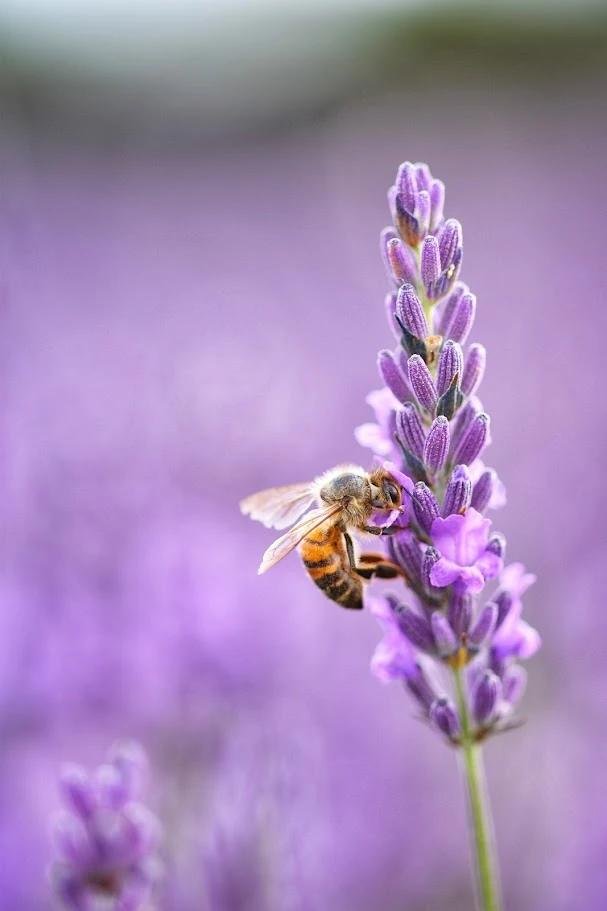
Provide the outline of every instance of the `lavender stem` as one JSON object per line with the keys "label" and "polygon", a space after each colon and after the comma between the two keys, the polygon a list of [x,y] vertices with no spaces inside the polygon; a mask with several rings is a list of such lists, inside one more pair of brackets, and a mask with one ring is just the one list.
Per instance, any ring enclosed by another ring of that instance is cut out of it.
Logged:
{"label": "lavender stem", "polygon": [[476,886],[476,898],[479,911],[500,911],[502,906],[500,894],[498,868],[489,798],[486,784],[481,746],[472,738],[470,712],[461,668],[453,671],[462,731],[461,740],[462,770],[466,785],[469,820],[469,834]]}

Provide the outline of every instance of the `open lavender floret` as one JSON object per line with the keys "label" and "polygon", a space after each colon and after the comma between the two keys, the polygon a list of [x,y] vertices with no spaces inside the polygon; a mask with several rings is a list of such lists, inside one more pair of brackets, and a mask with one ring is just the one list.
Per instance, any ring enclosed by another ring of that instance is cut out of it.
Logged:
{"label": "open lavender floret", "polygon": [[430,724],[453,744],[459,744],[462,728],[459,713],[435,670],[440,666],[466,670],[467,698],[477,740],[516,724],[515,709],[525,687],[526,675],[518,660],[532,656],[541,644],[538,633],[521,618],[523,593],[536,580],[519,562],[504,566],[506,542],[502,534],[493,532],[485,512],[505,504],[505,490],[495,471],[480,460],[490,440],[490,420],[477,395],[485,371],[486,351],[480,343],[466,345],[474,321],[477,297],[459,279],[463,251],[461,226],[456,219],[443,219],[444,183],[433,178],[426,164],[403,163],[388,196],[394,224],[381,233],[381,249],[394,289],[386,298],[387,317],[397,342],[396,349],[380,351],[377,362],[384,387],[369,394],[367,401],[375,411],[375,422],[356,428],[357,440],[412,480],[409,526],[390,537],[390,558],[402,568],[408,586],[405,595],[368,596],[366,600],[385,632],[372,660],[372,670],[382,681],[403,680]]}

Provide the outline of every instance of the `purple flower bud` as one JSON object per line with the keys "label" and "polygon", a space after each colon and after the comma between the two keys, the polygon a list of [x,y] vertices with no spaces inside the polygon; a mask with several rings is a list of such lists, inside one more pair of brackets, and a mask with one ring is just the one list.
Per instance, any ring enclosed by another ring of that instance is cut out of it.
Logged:
{"label": "purple flower bud", "polygon": [[440,554],[436,548],[430,546],[426,548],[422,557],[421,570],[421,575],[422,581],[427,591],[432,592],[437,590],[431,581],[431,570],[440,558]]}
{"label": "purple flower bud", "polygon": [[384,265],[389,276],[392,277],[392,272],[388,255],[388,243],[394,239],[400,239],[397,231],[393,226],[389,226],[380,231],[380,252]]}
{"label": "purple flower bud", "polygon": [[428,411],[432,412],[436,404],[438,396],[434,381],[430,372],[423,360],[419,355],[414,355],[409,358],[408,363],[409,381],[417,399],[422,407]]}
{"label": "purple flower bud", "polygon": [[501,589],[495,594],[493,599],[497,606],[498,613],[497,611],[496,630],[500,627],[510,612],[514,602],[512,594],[509,591]]}
{"label": "purple flower bud", "polygon": [[422,556],[420,546],[416,537],[410,532],[401,532],[389,538],[389,546],[393,560],[404,569],[410,579],[414,581],[421,581],[421,570]]}
{"label": "purple flower bud", "polygon": [[442,514],[444,518],[452,514],[462,514],[471,504],[472,484],[468,470],[465,465],[458,465],[453,471],[445,492]]}
{"label": "purple flower bud", "polygon": [[446,417],[440,416],[434,420],[425,441],[423,458],[425,463],[433,474],[442,468],[446,461],[449,449],[450,436],[449,429],[449,423]]}
{"label": "purple flower bud", "polygon": [[400,342],[401,338],[401,330],[395,318],[396,308],[396,293],[394,292],[387,295],[385,299],[385,305],[386,315],[388,322],[396,340]]}
{"label": "purple flower bud", "polygon": [[81,868],[91,863],[94,856],[94,848],[85,823],[81,819],[66,812],[57,812],[51,820],[51,835],[56,850],[62,860],[69,864]]}
{"label": "purple flower bud", "polygon": [[416,178],[417,182],[417,186],[420,191],[429,191],[432,183],[432,178],[430,170],[427,164],[418,162],[415,165]]}
{"label": "purple flower bud", "polygon": [[496,626],[498,609],[496,604],[490,601],[485,604],[476,620],[468,632],[468,644],[471,650],[477,650],[487,643],[493,634]]}
{"label": "purple flower bud", "polygon": [[456,260],[458,252],[462,247],[462,229],[460,223],[455,219],[448,219],[445,223],[441,232],[439,243],[441,266],[443,271],[448,269]]}
{"label": "purple flower bud", "polygon": [[400,402],[403,403],[411,399],[411,391],[405,377],[398,366],[393,353],[387,350],[382,350],[378,356],[378,367],[380,375],[386,385]]}
{"label": "purple flower bud", "polygon": [[403,284],[399,290],[397,295],[396,314],[401,322],[408,330],[412,334],[420,339],[425,339],[429,334],[429,329],[423,309],[412,285],[410,284]]}
{"label": "purple flower bud", "polygon": [[393,236],[387,236],[385,251],[386,259],[388,270],[398,286],[406,282],[411,283],[415,283],[416,279],[416,266],[415,261],[410,251],[402,242],[400,238]]}
{"label": "purple flower bud", "polygon": [[442,223],[445,196],[445,187],[443,182],[437,179],[433,179],[430,188],[431,210],[431,216],[429,230],[434,233]]}
{"label": "purple flower bud", "polygon": [[[397,187],[393,184],[388,190],[387,195],[388,203],[393,221],[396,221],[397,217],[397,209],[396,200],[398,193]],[[394,236],[396,236],[398,232],[394,232]]]}
{"label": "purple flower bud", "polygon": [[423,669],[418,664],[418,674],[414,677],[407,678],[406,685],[425,713],[428,713],[432,704],[437,698],[437,694],[432,683],[428,678]]}
{"label": "purple flower bud", "polygon": [[472,707],[474,718],[478,724],[484,724],[490,721],[494,714],[502,694],[502,685],[500,679],[492,671],[486,670],[475,687],[472,696]]}
{"label": "purple flower bud", "polygon": [[120,772],[123,777],[125,786],[128,790],[131,798],[137,796],[146,784],[149,772],[149,766],[147,756],[141,745],[135,741],[125,740],[119,740],[112,744],[108,754],[108,759]]}
{"label": "purple flower bud", "polygon": [[425,438],[423,427],[417,410],[413,404],[409,403],[405,403],[401,411],[398,412],[396,418],[396,426],[398,435],[404,443],[407,449],[419,458],[423,458]]}
{"label": "purple flower bud", "polygon": [[457,637],[461,637],[468,630],[472,616],[473,598],[469,592],[465,591],[454,590],[451,596],[448,608],[447,615],[450,625]]}
{"label": "purple flower bud", "polygon": [[496,472],[492,469],[486,469],[480,476],[473,488],[472,501],[474,508],[481,512],[487,507],[496,508],[503,506],[506,501],[505,489],[498,477]]}
{"label": "purple flower bud", "polygon": [[79,765],[70,763],[64,766],[60,775],[60,789],[65,800],[80,817],[85,820],[91,816],[96,806],[96,798],[93,785],[86,770]]}
{"label": "purple flower bud", "polygon": [[445,301],[441,306],[441,312],[437,327],[437,332],[445,338],[449,338],[449,330],[454,316],[462,296],[468,290],[466,285],[458,281],[453,289]]}
{"label": "purple flower bud", "polygon": [[503,534],[499,533],[494,533],[489,539],[487,543],[487,550],[499,557],[503,559],[505,555],[506,547],[506,540]]}
{"label": "purple flower bud", "polygon": [[430,708],[430,720],[433,726],[441,733],[445,735],[452,740],[456,740],[459,736],[461,732],[461,727],[458,713],[453,704],[446,697],[441,697],[433,702]]}
{"label": "purple flower bud", "polygon": [[127,801],[132,797],[128,783],[117,767],[111,763],[102,764],[96,771],[95,776],[95,782],[99,796],[100,803],[115,810],[122,808]]}
{"label": "purple flower bud", "polygon": [[495,648],[492,648],[489,655],[488,667],[501,679],[502,679],[507,669],[507,663],[505,659],[497,655]]}
{"label": "purple flower bud", "polygon": [[396,210],[396,223],[402,238],[410,247],[415,248],[419,245],[420,236],[419,223],[417,219],[403,204],[401,196],[397,195],[395,200]]}
{"label": "purple flower bud", "polygon": [[448,340],[444,344],[439,358],[436,383],[438,395],[441,396],[445,393],[452,383],[457,374],[461,380],[463,369],[463,354],[460,345],[452,340]]}
{"label": "purple flower bud", "polygon": [[490,417],[485,413],[482,412],[473,418],[465,433],[458,442],[454,449],[454,461],[464,464],[471,464],[481,453],[485,447],[490,441]]}
{"label": "purple flower bud", "polygon": [[449,338],[463,345],[467,338],[474,321],[476,306],[476,296],[467,292],[463,294],[455,311],[449,329]]}
{"label": "purple flower bud", "polygon": [[427,620],[406,606],[403,605],[398,608],[398,625],[401,631],[410,642],[416,647],[423,651],[431,653],[435,653],[435,644],[431,627]]}
{"label": "purple flower bud", "polygon": [[414,165],[410,162],[404,162],[398,169],[395,185],[397,190],[397,194],[404,208],[411,214],[415,214],[418,189],[416,169]]}
{"label": "purple flower bud", "polygon": [[476,392],[482,381],[484,375],[486,364],[486,350],[482,344],[475,343],[468,349],[463,372],[461,384],[462,392],[467,396],[471,396]]}
{"label": "purple flower bud", "polygon": [[430,534],[433,522],[440,514],[438,503],[434,495],[427,485],[423,482],[419,482],[415,485],[414,492],[413,507],[416,518],[420,527],[426,534]]}
{"label": "purple flower bud", "polygon": [[424,239],[428,232],[431,214],[431,201],[429,192],[425,189],[419,191],[417,198],[417,213],[419,237],[420,241]]}
{"label": "purple flower bud", "polygon": [[519,702],[526,688],[527,674],[524,668],[517,664],[509,666],[506,670],[502,679],[503,697],[507,702],[514,706]]}
{"label": "purple flower bud", "polygon": [[449,657],[457,650],[458,646],[457,638],[446,617],[438,611],[434,611],[431,616],[431,625],[436,647],[439,657],[444,659]]}
{"label": "purple flower bud", "polygon": [[425,238],[422,249],[421,258],[421,278],[427,295],[430,296],[441,274],[439,245],[436,237],[430,235]]}

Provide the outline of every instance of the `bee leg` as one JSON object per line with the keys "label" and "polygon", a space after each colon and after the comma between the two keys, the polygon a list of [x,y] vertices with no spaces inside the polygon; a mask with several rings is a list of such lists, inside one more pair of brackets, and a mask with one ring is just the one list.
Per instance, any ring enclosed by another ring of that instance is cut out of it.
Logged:
{"label": "bee leg", "polygon": [[[351,537],[348,533],[344,532],[344,539],[348,558],[352,571],[361,577],[368,580],[372,578],[375,572],[375,568],[363,568],[357,567],[353,544]],[[383,556],[376,555],[379,560],[383,560]],[[364,557],[360,558],[364,563]]]}
{"label": "bee leg", "polygon": [[385,528],[379,528],[375,526],[365,526],[362,530],[368,533],[379,536],[387,536],[392,535],[403,529],[398,526],[392,525],[394,526],[383,527]]}
{"label": "bee leg", "polygon": [[360,562],[369,566],[359,567],[355,568],[356,573],[364,578],[369,579],[373,577],[385,579],[392,579],[401,576],[405,576],[403,570],[395,564],[388,560],[386,560],[384,555],[369,553],[360,555]]}
{"label": "bee leg", "polygon": [[346,532],[344,532],[344,540],[346,548],[348,558],[350,566],[353,570],[356,570],[356,562],[353,544],[351,536]]}

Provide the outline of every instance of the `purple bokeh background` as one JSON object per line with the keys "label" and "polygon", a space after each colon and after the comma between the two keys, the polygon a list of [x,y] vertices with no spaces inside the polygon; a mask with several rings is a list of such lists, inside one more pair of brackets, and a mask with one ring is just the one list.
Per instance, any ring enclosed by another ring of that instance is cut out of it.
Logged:
{"label": "purple bokeh background", "polygon": [[392,343],[381,302],[388,287],[379,256],[378,232],[389,221],[385,194],[401,159],[425,160],[447,186],[446,212],[464,224],[464,279],[479,298],[474,334],[490,353],[482,398],[494,421],[490,460],[507,486],[509,503],[493,520],[508,539],[510,560],[522,560],[540,579],[526,597],[526,618],[541,631],[545,648],[530,664],[524,727],[491,743],[486,752],[508,906],[523,911],[599,911],[606,893],[607,809],[604,774],[607,621],[603,608],[605,416],[602,343],[607,321],[602,289],[605,137],[600,86],[502,87],[452,83],[437,91],[398,92],[347,104],[324,118],[200,152],[113,146],[96,150],[34,138],[17,126],[4,130],[0,197],[2,552],[0,643],[0,896],[11,911],[51,908],[44,881],[48,815],[57,804],[54,779],[63,758],[96,763],[116,736],[138,736],[151,754],[154,809],[164,822],[168,879],[162,908],[223,911],[470,908],[464,809],[454,758],[415,720],[399,687],[381,687],[368,670],[379,632],[371,617],[337,610],[315,591],[294,556],[260,579],[255,570],[272,533],[240,517],[237,500],[258,488],[307,479],[342,460],[368,461],[353,439],[353,427],[371,418],[363,397],[377,385],[376,351]]}

